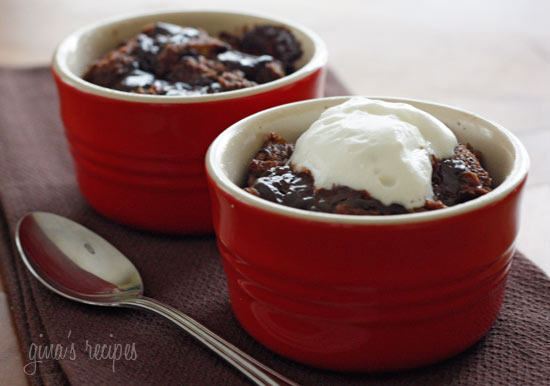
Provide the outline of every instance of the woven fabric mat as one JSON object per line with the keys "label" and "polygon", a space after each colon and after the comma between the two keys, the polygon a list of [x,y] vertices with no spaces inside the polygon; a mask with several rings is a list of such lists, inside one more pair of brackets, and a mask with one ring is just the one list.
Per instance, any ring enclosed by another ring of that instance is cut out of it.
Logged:
{"label": "woven fabric mat", "polygon": [[[314,369],[280,357],[261,346],[242,329],[232,314],[219,255],[213,237],[174,237],[138,231],[117,224],[95,213],[82,198],[77,187],[67,146],[59,117],[57,96],[49,69],[43,67],[27,69],[0,69],[0,263],[24,357],[31,385],[92,385],[115,384],[146,385],[247,385],[247,379],[183,332],[158,316],[142,311],[87,306],[66,300],[48,291],[26,271],[13,246],[14,227],[18,219],[29,211],[40,210],[57,213],[79,222],[108,239],[134,262],[142,275],[147,295],[180,309],[262,362],[303,385],[431,385],[452,384],[475,385],[499,384],[538,385],[550,384],[550,279],[521,254],[517,253],[510,273],[504,305],[496,323],[486,336],[471,348],[449,360],[413,371],[382,374],[346,374]],[[346,95],[346,89],[329,73],[327,95]],[[52,347],[60,350],[56,360],[46,356],[35,366],[34,358],[39,361],[38,348]],[[104,355],[122,351],[123,355],[117,360],[99,358],[93,354],[97,346],[104,347]]]}

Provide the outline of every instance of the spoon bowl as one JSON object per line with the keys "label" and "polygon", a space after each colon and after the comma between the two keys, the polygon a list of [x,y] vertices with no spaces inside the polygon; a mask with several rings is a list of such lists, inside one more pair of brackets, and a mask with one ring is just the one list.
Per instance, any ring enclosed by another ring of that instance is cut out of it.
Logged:
{"label": "spoon bowl", "polygon": [[39,281],[51,290],[64,297],[89,304],[107,306],[118,306],[120,302],[141,296],[143,292],[143,282],[137,269],[121,252],[103,238],[79,224],[57,215],[44,212],[34,212],[22,218],[16,227],[16,245],[26,266]]}
{"label": "spoon bowl", "polygon": [[180,311],[143,295],[144,287],[140,274],[131,261],[105,239],[81,225],[61,216],[45,212],[33,212],[23,217],[17,224],[15,238],[17,248],[25,264],[32,274],[44,285],[55,293],[72,300],[93,305],[138,308],[146,309],[163,316],[183,329],[216,353],[259,385],[298,385],[257,361]]}

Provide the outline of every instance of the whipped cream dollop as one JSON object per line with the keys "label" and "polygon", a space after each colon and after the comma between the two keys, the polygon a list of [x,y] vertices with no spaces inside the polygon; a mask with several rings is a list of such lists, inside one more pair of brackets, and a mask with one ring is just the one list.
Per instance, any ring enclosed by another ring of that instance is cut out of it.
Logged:
{"label": "whipped cream dollop", "polygon": [[451,157],[457,144],[457,139],[450,129],[433,116],[408,104],[400,103],[392,103],[360,97],[354,97],[343,103],[328,109],[298,138],[290,162],[298,170],[308,169],[312,174],[316,189],[330,189],[336,186],[347,186],[356,190],[364,190],[387,206],[394,203],[402,205],[408,209],[425,206],[425,200],[433,200],[432,179],[432,156],[442,159]]}

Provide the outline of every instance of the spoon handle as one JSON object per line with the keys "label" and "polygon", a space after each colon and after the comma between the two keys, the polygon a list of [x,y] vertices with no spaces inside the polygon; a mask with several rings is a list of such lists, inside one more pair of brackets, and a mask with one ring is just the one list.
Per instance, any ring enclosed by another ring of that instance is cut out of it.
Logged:
{"label": "spoon handle", "polygon": [[143,308],[163,316],[183,329],[231,364],[258,385],[263,386],[299,386],[298,384],[279,374],[273,370],[257,361],[233,345],[217,335],[190,317],[174,308],[153,299],[145,297],[131,299],[121,302],[120,305],[135,308]]}

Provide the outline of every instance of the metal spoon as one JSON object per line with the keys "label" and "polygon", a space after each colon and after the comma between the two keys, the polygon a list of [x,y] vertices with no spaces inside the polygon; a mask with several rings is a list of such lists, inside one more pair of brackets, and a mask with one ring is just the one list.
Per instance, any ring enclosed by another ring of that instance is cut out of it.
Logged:
{"label": "metal spoon", "polygon": [[231,364],[258,385],[298,385],[257,361],[180,311],[149,298],[143,296],[144,289],[142,280],[137,269],[123,254],[103,238],[81,225],[61,216],[44,212],[34,212],[25,216],[18,222],[15,239],[17,247],[26,266],[37,279],[48,288],[56,293],[69,299],[88,304],[106,306],[141,308],[151,311],[163,316],[183,329]]}

